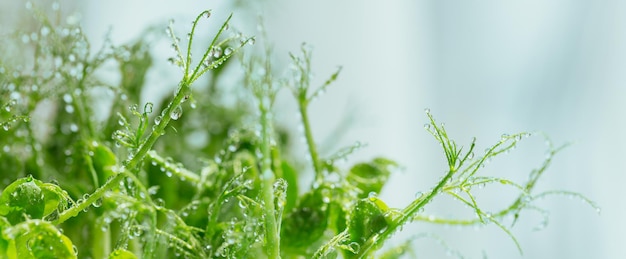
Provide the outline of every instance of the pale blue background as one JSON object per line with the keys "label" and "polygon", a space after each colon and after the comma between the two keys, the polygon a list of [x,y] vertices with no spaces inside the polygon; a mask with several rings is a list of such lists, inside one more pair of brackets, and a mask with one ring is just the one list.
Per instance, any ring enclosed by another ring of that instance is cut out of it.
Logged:
{"label": "pale blue background", "polygon": [[[427,121],[422,109],[428,107],[460,143],[467,143],[474,135],[479,139],[480,150],[497,140],[501,134],[522,131],[544,131],[558,145],[572,140],[575,144],[557,156],[553,165],[538,186],[538,190],[563,189],[581,192],[603,207],[600,215],[577,199],[554,197],[538,203],[551,211],[548,227],[540,232],[531,230],[542,221],[537,214],[526,212],[513,230],[525,251],[522,257],[506,235],[492,225],[481,230],[449,228],[418,223],[406,227],[394,242],[419,233],[438,233],[448,244],[469,258],[481,258],[484,249],[489,258],[626,258],[624,248],[626,207],[624,201],[624,153],[626,126],[625,106],[626,96],[626,4],[616,1],[598,2],[544,1],[329,1],[285,1],[256,2],[247,12],[236,11],[234,24],[253,35],[257,14],[263,14],[279,65],[287,61],[287,51],[296,52],[304,40],[314,47],[314,67],[319,84],[340,65],[344,68],[338,82],[317,102],[312,105],[315,136],[322,143],[331,138],[335,128],[345,120],[350,120],[351,124],[339,144],[322,150],[326,154],[339,147],[360,140],[370,145],[353,158],[359,160],[381,155],[397,159],[406,169],[395,175],[381,196],[396,208],[406,205],[417,191],[430,188],[445,169],[443,155],[422,125]],[[233,8],[227,0],[219,3],[190,1],[174,5],[164,1],[110,2],[84,6],[85,23],[94,28],[94,36],[112,23],[117,40],[123,41],[131,37],[147,24],[173,17],[182,25],[202,9],[212,8],[217,18],[226,16]],[[524,180],[530,170],[540,165],[546,149],[540,137],[530,139],[514,152],[495,161],[487,169],[486,173]],[[432,239],[421,239],[414,242],[417,255],[423,258],[443,258],[447,253]],[[471,215],[463,206],[443,200],[426,209],[440,215]],[[285,93],[277,116],[285,122],[296,122],[294,104]],[[494,209],[505,205],[510,197],[496,189],[483,199],[484,206]]]}

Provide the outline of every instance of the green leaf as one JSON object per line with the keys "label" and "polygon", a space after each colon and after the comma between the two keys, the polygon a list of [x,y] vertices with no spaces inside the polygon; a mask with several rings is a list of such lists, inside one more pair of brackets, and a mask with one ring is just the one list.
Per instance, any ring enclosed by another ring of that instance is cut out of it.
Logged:
{"label": "green leaf", "polygon": [[387,213],[389,209],[383,201],[375,197],[370,197],[359,200],[356,205],[354,210],[351,215],[349,222],[348,230],[350,235],[350,240],[357,243],[362,244],[372,236],[385,230],[389,224],[390,220],[388,217]]}
{"label": "green leaf", "polygon": [[117,158],[110,148],[103,144],[93,141],[89,144],[89,151],[93,152],[92,161],[94,170],[97,174],[99,183],[104,183],[107,179],[115,174],[111,168],[117,165]]}
{"label": "green leaf", "polygon": [[64,235],[53,225],[47,221],[37,220],[29,220],[18,224],[3,231],[3,237],[9,240],[7,252],[8,258],[30,259],[33,258],[69,258],[67,259],[77,258],[77,253],[72,243],[68,237]]}
{"label": "green leaf", "polygon": [[296,250],[303,250],[312,245],[323,236],[328,224],[328,203],[324,202],[321,190],[324,188],[318,188],[304,195],[297,207],[292,210],[283,220],[281,228],[281,243],[286,248],[296,248]]}
{"label": "green leaf", "polygon": [[12,225],[14,225],[25,220],[25,215],[32,219],[41,219],[59,209],[60,205],[66,205],[68,200],[70,199],[66,192],[57,185],[50,183],[44,183],[29,176],[30,177],[21,178],[15,181],[5,188],[0,196],[0,216],[5,216]]}
{"label": "green leaf", "polygon": [[297,173],[290,164],[282,160],[281,166],[282,178],[285,179],[288,185],[287,192],[285,208],[286,212],[287,211],[294,207],[297,201],[298,193],[297,177],[298,177]]}
{"label": "green leaf", "polygon": [[384,185],[388,181],[390,174],[390,170],[398,165],[394,161],[383,158],[377,158],[368,163],[360,163],[353,166],[350,170],[346,179],[351,184],[357,187],[361,192],[358,197],[361,198],[366,198],[371,193],[380,193]]}
{"label": "green leaf", "polygon": [[30,177],[26,177],[17,180],[5,188],[0,197],[0,215],[5,216],[9,221],[13,225],[24,220],[24,215],[34,219],[41,219],[44,214],[46,203],[45,205],[44,193],[37,182],[41,183],[41,182]]}
{"label": "green leaf", "polygon": [[109,255],[109,259],[136,259],[137,257],[131,252],[127,250],[123,249],[118,249],[114,251]]}
{"label": "green leaf", "polygon": [[[9,242],[9,240],[5,239],[1,234],[0,236],[0,258],[8,258],[7,253]],[[7,219],[4,217],[0,217],[0,233],[2,233],[5,229],[10,227],[11,226]]]}

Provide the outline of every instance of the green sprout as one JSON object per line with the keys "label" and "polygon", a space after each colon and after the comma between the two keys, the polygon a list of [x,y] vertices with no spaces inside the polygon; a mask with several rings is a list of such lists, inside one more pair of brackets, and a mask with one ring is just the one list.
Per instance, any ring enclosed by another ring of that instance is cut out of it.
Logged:
{"label": "green sprout", "polygon": [[[312,50],[304,43],[298,53],[291,53],[291,70],[286,74],[274,68],[271,48],[255,50],[255,39],[231,28],[231,13],[206,42],[204,24],[212,22],[211,11],[203,11],[193,20],[185,41],[178,38],[171,21],[166,31],[174,51],[173,58],[161,61],[154,58],[144,37],[117,47],[107,39],[99,50],[94,52],[80,25],[62,23],[31,4],[33,31],[17,31],[4,39],[3,49],[21,45],[22,52],[3,51],[0,61],[0,164],[2,186],[0,197],[0,258],[337,258],[395,258],[419,255],[411,246],[421,238],[433,238],[451,251],[455,251],[435,236],[422,233],[393,248],[384,244],[406,225],[415,222],[449,225],[475,225],[494,224],[510,237],[521,253],[522,249],[505,218],[518,218],[524,210],[548,214],[534,202],[544,196],[559,195],[577,196],[600,212],[596,204],[580,194],[566,191],[537,191],[536,185],[551,163],[554,155],[567,146],[549,147],[549,157],[522,182],[499,176],[485,175],[482,169],[488,161],[510,151],[531,134],[523,133],[504,135],[482,154],[475,150],[476,139],[464,146],[455,142],[427,109],[425,129],[441,146],[446,163],[445,172],[438,181],[403,208],[391,208],[378,195],[400,165],[392,159],[379,157],[342,167],[339,162],[365,146],[358,142],[326,157],[320,155],[309,116],[309,106],[339,78],[341,67],[319,84],[312,80]],[[291,152],[290,130],[274,120],[280,90],[293,93],[301,120],[308,155],[299,157]],[[181,75],[173,95],[141,104],[140,94],[147,90],[146,79],[151,66],[168,62],[180,69]],[[474,192],[486,185],[505,185],[518,194],[508,205],[496,211],[485,211]],[[474,218],[446,218],[426,213],[426,205],[442,196],[449,196],[473,211]],[[234,103],[222,101],[229,92],[217,85],[229,76],[238,96]],[[121,80],[112,84],[98,72],[110,70],[113,63]],[[313,172],[313,181],[304,182],[308,171]],[[109,100],[108,105],[96,106],[99,99]],[[199,56],[191,54],[198,46],[203,50]]]}

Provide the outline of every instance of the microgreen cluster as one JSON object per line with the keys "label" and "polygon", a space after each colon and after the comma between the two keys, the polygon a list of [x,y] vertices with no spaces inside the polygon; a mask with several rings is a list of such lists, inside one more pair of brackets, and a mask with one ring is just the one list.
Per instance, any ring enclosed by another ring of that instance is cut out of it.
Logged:
{"label": "microgreen cluster", "polygon": [[[230,15],[208,41],[201,40],[206,34],[205,24],[213,21],[210,10],[200,13],[193,21],[188,36],[181,40],[171,24],[165,31],[172,41],[173,56],[168,62],[181,69],[180,79],[175,91],[162,100],[141,103],[141,93],[150,89],[145,82],[151,65],[165,61],[153,59],[147,42],[141,39],[118,47],[107,41],[95,53],[79,25],[51,21],[44,13],[34,11],[35,30],[16,32],[8,37],[5,46],[21,45],[22,51],[11,55],[3,54],[0,65],[0,187],[0,258],[310,258],[396,258],[412,253],[412,239],[396,247],[382,249],[385,242],[405,225],[414,222],[453,225],[493,224],[502,229],[521,250],[517,240],[502,219],[508,216],[518,217],[523,210],[545,212],[532,201],[550,194],[579,194],[564,192],[535,192],[534,187],[560,149],[550,147],[549,157],[522,182],[515,182],[502,175],[489,177],[480,173],[488,160],[512,149],[530,133],[505,135],[483,153],[475,151],[475,140],[465,146],[457,144],[427,110],[425,128],[441,146],[447,163],[441,178],[404,208],[390,208],[377,196],[399,164],[390,159],[381,157],[343,167],[338,164],[364,145],[359,143],[336,151],[333,155],[322,157],[318,152],[309,118],[309,105],[338,78],[341,68],[316,86],[311,69],[311,49],[304,44],[299,53],[291,54],[291,73],[281,73],[272,67],[272,51],[254,51],[255,39],[229,28]],[[273,119],[278,91],[290,91],[297,102],[307,151],[306,157],[299,158],[290,153],[289,133]],[[499,211],[484,211],[473,191],[486,185],[506,185],[517,192],[517,198]],[[474,210],[475,217],[464,219],[441,218],[425,212],[426,205],[443,194]],[[226,76],[239,76],[235,88],[242,93],[234,104],[222,101],[225,93],[216,83]],[[98,71],[112,70],[104,64],[115,64],[120,80],[114,84],[98,75]],[[302,182],[308,172],[315,174],[311,182]],[[191,49],[205,49],[199,56],[192,55]],[[226,73],[230,69],[241,73]]]}

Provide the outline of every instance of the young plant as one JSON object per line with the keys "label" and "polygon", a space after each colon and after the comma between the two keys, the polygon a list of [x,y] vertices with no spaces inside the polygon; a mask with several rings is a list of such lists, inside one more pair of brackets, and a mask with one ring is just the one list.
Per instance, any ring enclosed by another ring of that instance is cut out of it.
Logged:
{"label": "young plant", "polygon": [[[318,152],[308,113],[309,105],[338,78],[340,68],[317,88],[312,87],[311,50],[303,44],[301,55],[291,54],[293,72],[285,78],[276,77],[269,48],[259,54],[249,48],[256,40],[229,28],[230,15],[207,42],[199,42],[198,35],[212,11],[203,11],[195,18],[185,41],[178,38],[171,23],[167,31],[176,55],[168,61],[181,69],[181,77],[172,97],[140,104],[141,91],[146,91],[146,74],[154,62],[147,43],[142,40],[115,47],[107,40],[95,54],[79,25],[52,22],[45,13],[35,10],[35,31],[16,32],[11,38],[20,42],[3,44],[5,48],[21,43],[24,49],[13,56],[4,53],[0,65],[0,147],[0,166],[3,190],[0,195],[0,258],[258,258],[336,258],[397,258],[411,251],[411,241],[377,254],[386,241],[408,223],[417,221],[451,225],[477,225],[493,223],[504,231],[521,250],[518,242],[503,220],[506,216],[518,217],[523,210],[544,211],[532,203],[537,199],[552,194],[581,195],[567,192],[536,192],[534,187],[561,147],[549,149],[550,155],[539,168],[532,171],[527,181],[518,183],[501,176],[480,175],[487,160],[513,149],[528,133],[505,135],[482,154],[475,153],[475,139],[465,149],[453,141],[427,110],[426,130],[441,144],[447,163],[446,172],[432,188],[423,192],[404,208],[390,208],[378,196],[398,164],[389,158],[377,158],[342,169],[337,163],[364,146],[360,142],[323,158]],[[289,133],[274,122],[274,105],[278,92],[286,88],[291,91],[298,104],[308,151],[307,157],[289,159]],[[502,184],[513,188],[519,194],[509,205],[496,212],[489,212],[480,207],[473,191],[487,184]],[[425,214],[425,205],[442,195],[449,195],[473,210],[477,217],[468,219],[448,219]],[[224,90],[217,86],[225,76],[241,76],[236,88],[245,93],[235,104],[223,102]],[[117,64],[120,82],[112,83],[98,75],[110,64]],[[299,162],[308,160],[315,178],[311,183],[301,184],[308,169]],[[190,52],[200,45],[204,50],[199,58]],[[94,105],[103,95],[108,97],[108,105]],[[297,186],[310,186],[301,192]],[[208,84],[199,79],[209,76]]]}

